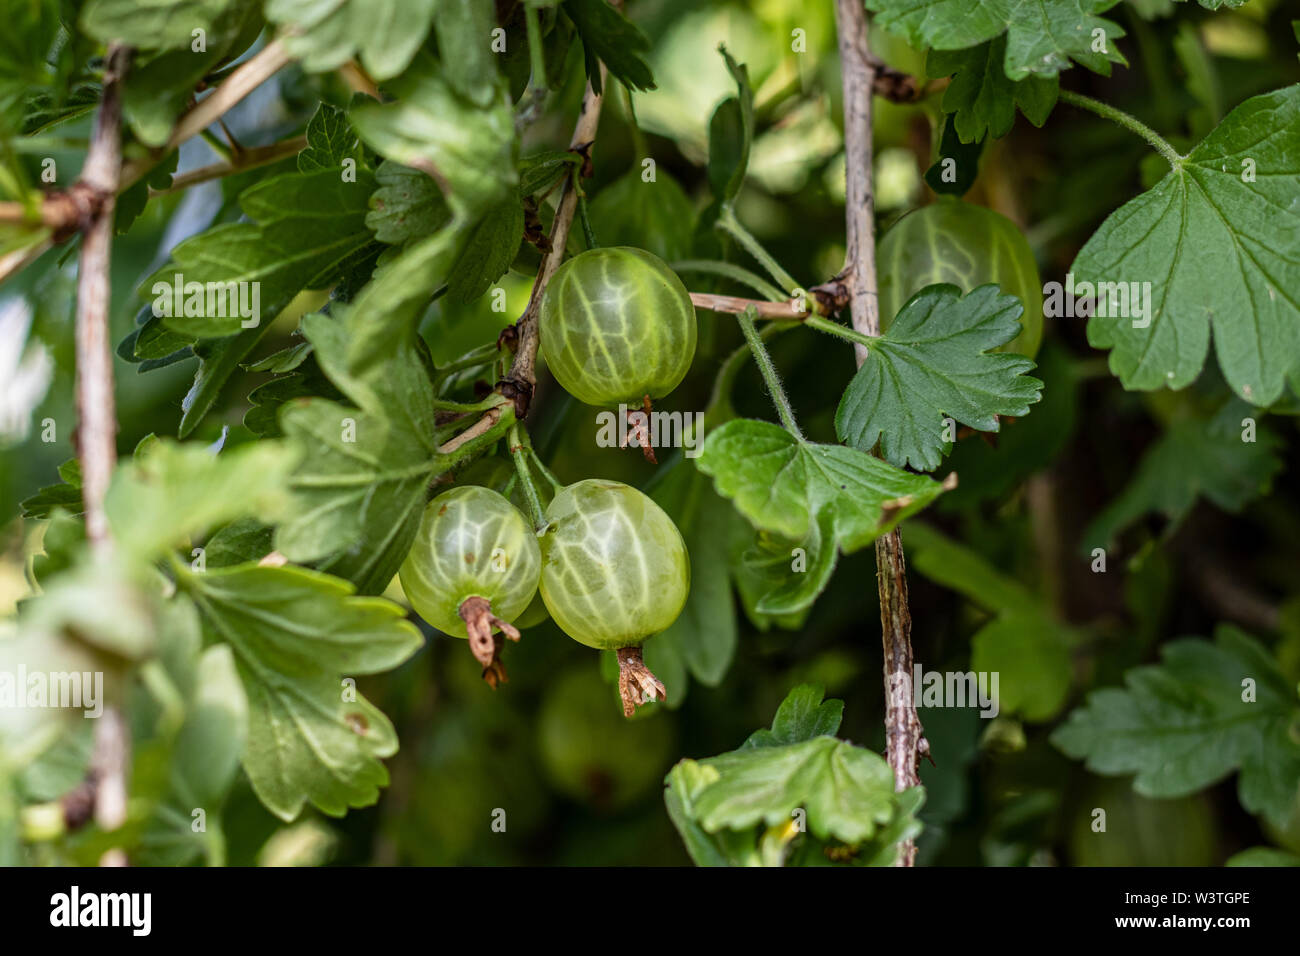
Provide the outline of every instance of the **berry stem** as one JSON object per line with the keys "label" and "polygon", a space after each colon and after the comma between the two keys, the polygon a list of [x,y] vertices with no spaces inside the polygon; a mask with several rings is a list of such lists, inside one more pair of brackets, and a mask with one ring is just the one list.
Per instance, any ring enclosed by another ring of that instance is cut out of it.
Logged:
{"label": "berry stem", "polygon": [[[500,658],[505,636],[517,642],[522,635],[513,625],[493,615],[489,600],[478,596],[472,596],[463,601],[457,611],[466,625],[470,649],[483,668],[482,677],[493,689],[508,680],[505,668]],[[502,633],[493,634],[494,629],[498,629]]]}
{"label": "berry stem", "polygon": [[821,317],[811,316],[802,322],[806,326],[869,348],[874,345],[877,337],[866,334]]}
{"label": "berry stem", "polygon": [[748,346],[763,377],[783,427],[802,443],[805,439],[795,420],[793,412],[773,362],[754,324],[752,308],[736,317],[745,336]]}
{"label": "berry stem", "polygon": [[1168,141],[1130,114],[1099,100],[1072,91],[1061,89],[1059,95],[1061,101],[1086,110],[1111,121],[1143,138],[1170,163],[1171,167],[1176,167],[1184,161],[1185,157],[1177,152]]}
{"label": "berry stem", "polygon": [[631,647],[619,648],[616,652],[619,668],[619,680],[618,684],[625,717],[631,717],[638,706],[652,700],[667,701],[666,690],[663,684],[644,663],[642,647]]}
{"label": "berry stem", "polygon": [[684,260],[671,263],[671,268],[677,273],[688,272],[717,275],[743,285],[747,286],[770,302],[783,302],[788,298],[778,289],[766,280],[749,270],[731,263],[715,260]]}
{"label": "berry stem", "polygon": [[733,206],[729,202],[723,204],[715,227],[728,233],[739,242],[741,246],[755,258],[790,296],[794,296],[799,286],[788,272],[768,253],[751,233],[743,227],[735,215]]}
{"label": "berry stem", "polygon": [[545,523],[543,506],[529,467],[527,453],[532,449],[524,426],[517,422],[509,429],[508,446],[518,474],[520,487],[528,504],[529,514],[535,530],[541,528]]}

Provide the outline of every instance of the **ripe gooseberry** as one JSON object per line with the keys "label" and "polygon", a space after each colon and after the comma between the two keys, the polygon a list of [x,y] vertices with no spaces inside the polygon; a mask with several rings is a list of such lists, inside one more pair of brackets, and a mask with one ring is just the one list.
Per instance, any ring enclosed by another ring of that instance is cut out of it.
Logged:
{"label": "ripe gooseberry", "polygon": [[573,639],[592,648],[617,651],[620,670],[619,685],[626,715],[630,716],[643,698],[665,699],[665,688],[643,663],[640,646],[646,639],[670,627],[684,607],[689,590],[689,558],[683,538],[670,517],[648,496],[624,483],[589,478],[559,490],[545,513],[546,525],[541,538],[542,562],[540,593],[554,621]]}
{"label": "ripe gooseberry", "polygon": [[936,283],[952,283],[966,293],[983,284],[994,283],[1005,293],[1019,297],[1024,309],[1020,319],[1022,331],[1016,338],[996,350],[1033,357],[1037,353],[1042,336],[1043,316],[1042,285],[1033,252],[1022,232],[1011,220],[987,208],[949,197],[904,215],[881,237],[877,252],[879,276],[879,301],[882,330],[887,330],[900,309],[912,295],[924,287]]}
{"label": "ripe gooseberry", "polygon": [[501,638],[496,629],[517,642],[521,633],[510,623],[526,609],[536,593],[542,560],[536,536],[526,517],[499,493],[480,486],[460,486],[440,494],[426,507],[412,548],[398,573],[403,589],[415,610],[430,624],[448,634],[469,639],[471,651],[483,666],[483,678],[493,687],[507,678],[500,658]]}
{"label": "ripe gooseberry", "polygon": [[680,279],[660,258],[630,246],[588,250],[562,264],[548,284],[539,309],[540,348],[559,385],[584,403],[598,406],[641,403],[645,397],[658,398],[670,393],[686,375],[694,356],[697,337],[696,316],[690,296]]}

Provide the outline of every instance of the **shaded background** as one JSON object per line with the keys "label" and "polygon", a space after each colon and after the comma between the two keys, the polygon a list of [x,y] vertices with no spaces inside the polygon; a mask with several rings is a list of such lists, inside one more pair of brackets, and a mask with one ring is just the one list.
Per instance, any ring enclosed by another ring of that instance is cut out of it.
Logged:
{"label": "shaded background", "polygon": [[[1051,713],[981,721],[971,709],[921,712],[937,765],[920,769],[928,794],[919,862],[935,864],[1218,864],[1243,847],[1274,842],[1300,853],[1300,815],[1288,832],[1267,832],[1238,805],[1234,779],[1182,801],[1149,801],[1133,793],[1127,780],[1094,777],[1049,744],[1046,736],[1091,687],[1117,684],[1126,668],[1156,659],[1159,643],[1233,621],[1275,647],[1291,681],[1300,679],[1300,579],[1295,418],[1262,414],[1277,464],[1271,494],[1247,495],[1236,515],[1199,500],[1188,515],[1147,513],[1123,528],[1104,575],[1091,572],[1083,532],[1132,479],[1137,465],[1170,421],[1214,407],[1227,393],[1213,365],[1184,393],[1125,393],[1086,341],[1084,319],[1047,320],[1039,361],[1046,397],[1025,420],[1008,423],[994,444],[966,437],[936,475],[958,470],[962,484],[922,518],[1037,594],[1059,622],[1069,673]],[[288,827],[265,812],[242,780],[223,815],[231,862],[425,864],[687,864],[688,858],[664,811],[660,779],[676,760],[729,751],[769,720],[791,686],[813,680],[846,703],[840,737],[883,749],[881,655],[871,549],[842,558],[830,587],[798,630],[757,629],[742,612],[736,657],[719,686],[670,681],[671,703],[626,723],[612,704],[599,657],[545,622],[505,652],[511,681],[495,694],[484,685],[464,644],[425,629],[427,648],[396,672],[360,681],[360,690],[392,718],[402,742],[380,803],[335,821],[310,810]],[[635,1],[629,13],[652,38],[657,91],[636,95],[636,113],[660,177],[675,179],[698,212],[707,202],[707,129],[713,107],[733,89],[716,45],[747,64],[756,93],[758,138],[737,214],[798,279],[812,286],[843,264],[843,160],[832,4]],[[71,456],[73,261],[58,248],[0,289],[0,545],[0,607],[7,611],[28,589],[23,566],[38,543],[17,502],[55,479],[55,466]],[[1042,130],[1018,117],[1013,133],[987,147],[969,200],[996,209],[1025,229],[1045,281],[1058,280],[1103,217],[1159,178],[1162,163],[1139,138],[1061,104]],[[1257,1],[1216,14],[1179,4],[1177,19],[1144,20],[1128,2],[1108,13],[1129,32],[1120,45],[1132,64],[1106,79],[1077,67],[1061,74],[1064,85],[1127,109],[1183,149],[1205,132],[1205,108],[1177,39],[1186,30],[1208,55],[1224,112],[1247,97],[1300,79],[1292,21],[1300,5]],[[139,284],[184,237],[239,216],[233,199],[251,182],[292,166],[292,160],[153,201],[135,227],[113,246],[114,340],[132,330]],[[593,228],[601,243],[643,245],[673,260],[707,253],[714,240],[687,220],[601,193],[641,165],[621,94],[606,102],[589,190]],[[596,415],[545,381],[529,418],[539,449],[562,481],[603,476],[645,486],[657,469],[633,451],[595,447]],[[934,199],[919,177],[930,164],[938,94],[918,106],[875,104],[879,227]],[[809,438],[834,441],[833,410],[853,371],[851,350],[823,337],[790,333],[772,349]],[[990,620],[987,611],[911,569],[915,656],[930,670],[970,669],[972,636]],[[346,105],[346,89],[289,68],[230,115],[231,129],[251,146],[301,131],[319,98]],[[143,375],[123,360],[116,363],[122,454],[148,433],[175,434],[194,360]],[[491,340],[525,305],[532,273],[524,255],[506,280],[507,313],[434,303],[421,328],[437,362]],[[741,342],[732,318],[700,312],[700,350],[691,376],[660,408],[702,410],[720,359]],[[251,440],[242,422],[248,392],[266,376],[236,376],[193,439]],[[527,146],[566,144],[581,92],[581,62],[570,52],[567,89],[529,133]],[[734,402],[740,415],[772,417],[760,380],[751,365],[739,377]],[[890,65],[923,76],[924,57],[877,29],[872,43]],[[286,313],[258,349],[266,355],[286,345],[298,316]],[[1107,840],[1089,839],[1089,811],[1114,806]],[[197,139],[182,150],[181,170],[213,159]],[[692,290],[744,292],[687,276]],[[75,171],[79,152],[57,156],[64,179]],[[806,31],[807,53],[790,53],[794,29]],[[43,419],[56,421],[57,442],[41,441]],[[490,828],[495,810],[505,810],[506,832]]]}

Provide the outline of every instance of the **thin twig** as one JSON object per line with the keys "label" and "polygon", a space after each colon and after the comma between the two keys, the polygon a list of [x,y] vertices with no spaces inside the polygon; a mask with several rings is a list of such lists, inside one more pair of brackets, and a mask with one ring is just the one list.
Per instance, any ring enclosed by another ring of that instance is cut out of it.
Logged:
{"label": "thin twig", "polygon": [[[115,153],[120,170],[111,175],[114,186],[111,192],[90,188],[94,180],[85,174],[70,189],[46,193],[38,211],[34,212],[22,203],[0,203],[0,222],[14,222],[45,226],[53,230],[52,238],[38,247],[40,252],[71,237],[98,215],[103,204],[138,181],[169,152],[216,121],[263,82],[288,63],[291,58],[278,38],[237,68],[208,96],[181,117],[164,147],[152,150],[147,155],[122,164],[119,144]],[[0,260],[0,281],[28,264],[36,255],[16,257],[12,254]],[[260,164],[245,159],[231,165],[241,169]],[[215,178],[209,167],[202,171],[206,178]],[[203,180],[194,178],[187,185]]]}
{"label": "thin twig", "polygon": [[[872,93],[877,72],[868,46],[868,25],[862,0],[836,0],[845,118],[847,256],[844,270],[839,279],[846,289],[854,329],[868,336],[879,336],[880,326],[875,262],[874,203],[872,187]],[[875,545],[882,632],[887,759],[894,772],[896,791],[919,784],[917,769],[918,752],[926,746],[914,705],[912,679],[911,619],[901,535],[895,530],[876,539]],[[896,865],[914,866],[916,849],[913,840],[901,844]],[[868,353],[859,342],[854,344],[859,367]]]}
{"label": "thin twig", "polygon": [[53,239],[48,237],[38,242],[16,250],[0,257],[0,283],[11,275],[19,272],[46,252],[54,243]]}
{"label": "thin twig", "polygon": [[472,440],[483,435],[492,429],[502,417],[502,405],[496,405],[489,409],[472,425],[438,448],[439,453],[446,455],[454,452]]}
{"label": "thin twig", "polygon": [[282,39],[277,38],[234,70],[215,90],[181,118],[170,137],[165,150],[172,149],[214,123],[255,89],[293,60]]}
{"label": "thin twig", "polygon": [[[540,340],[538,324],[541,300],[549,281],[563,261],[569,235],[579,198],[571,176],[564,183],[549,238],[549,249],[544,255],[526,309],[517,324],[517,351],[506,377],[498,386],[499,392],[515,401],[517,418],[524,419],[536,382],[536,356]],[[584,175],[589,174],[590,151],[595,139],[603,100],[587,83],[580,114],[570,144],[570,149],[583,157]],[[602,89],[607,89],[605,65],[600,63]]]}
{"label": "thin twig", "polygon": [[816,306],[820,309],[815,299],[802,299],[797,297],[789,300],[775,302],[709,293],[701,293],[691,292],[690,296],[692,303],[697,307],[716,312],[742,314],[752,307],[756,318],[783,321],[802,321],[812,314],[807,306]]}
{"label": "thin twig", "polygon": [[160,190],[150,189],[151,197],[177,192],[195,185],[269,164],[300,152],[306,145],[306,136],[302,135],[290,139],[260,147],[243,148],[232,161],[210,164],[175,176],[170,186]]}

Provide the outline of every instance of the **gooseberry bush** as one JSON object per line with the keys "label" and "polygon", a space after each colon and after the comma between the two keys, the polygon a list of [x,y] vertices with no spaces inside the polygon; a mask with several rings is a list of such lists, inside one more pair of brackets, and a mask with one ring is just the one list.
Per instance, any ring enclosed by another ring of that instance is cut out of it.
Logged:
{"label": "gooseberry bush", "polygon": [[0,468],[4,515],[0,640],[0,862],[55,864],[686,862],[707,865],[1300,863],[1300,574],[1293,559],[1300,504],[1286,479],[1300,400],[1300,30],[1276,0],[974,2],[869,0],[754,5],[676,0],[12,0],[0,44],[0,320],[7,334]]}

